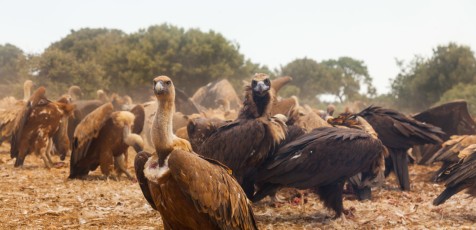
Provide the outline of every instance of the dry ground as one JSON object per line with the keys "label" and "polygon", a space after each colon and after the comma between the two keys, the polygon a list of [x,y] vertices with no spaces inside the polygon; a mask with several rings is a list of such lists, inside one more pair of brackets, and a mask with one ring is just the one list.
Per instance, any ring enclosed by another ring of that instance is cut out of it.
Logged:
{"label": "dry ground", "polygon": [[[0,229],[60,229],[65,228],[98,229],[162,229],[160,215],[149,207],[142,194],[137,183],[132,182],[123,177],[119,180],[103,179],[98,171],[93,173],[89,180],[67,180],[68,172],[68,162],[65,167],[48,170],[44,168],[43,162],[35,156],[27,156],[24,168],[14,168],[4,145],[0,150],[0,178]],[[253,206],[260,229],[354,229],[358,228],[371,229],[388,229],[392,228],[403,229],[433,229],[437,228],[454,229],[476,229],[476,201],[464,194],[458,194],[444,204],[438,207],[432,206],[431,201],[443,190],[443,186],[428,182],[431,172],[438,167],[412,166],[410,170],[412,182],[412,192],[401,192],[396,189],[394,178],[390,177],[385,187],[374,190],[372,201],[360,202],[347,197],[344,202],[345,208],[352,210],[354,215],[343,219],[332,220],[328,217],[334,214],[324,208],[315,195],[311,193],[305,197],[308,202],[303,205],[295,204],[291,202],[274,209],[267,199]],[[129,170],[133,172],[132,160],[135,155],[131,152],[129,160]],[[293,189],[280,194],[286,196],[293,193]]]}

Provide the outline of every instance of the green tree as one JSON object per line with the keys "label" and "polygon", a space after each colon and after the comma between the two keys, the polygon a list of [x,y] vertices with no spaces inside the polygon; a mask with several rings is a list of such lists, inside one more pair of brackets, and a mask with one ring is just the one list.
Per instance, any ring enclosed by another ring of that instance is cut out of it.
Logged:
{"label": "green tree", "polygon": [[467,46],[462,46],[452,43],[445,46],[439,46],[433,50],[433,56],[427,59],[417,55],[407,66],[401,61],[397,61],[397,64],[400,68],[400,72],[392,83],[392,93],[396,99],[399,106],[406,107],[416,110],[430,106],[439,100],[443,94],[454,86],[460,83],[465,84],[476,83],[476,61],[473,51]]}
{"label": "green tree", "polygon": [[28,58],[21,49],[11,44],[7,44],[3,45],[0,45],[0,84],[19,83],[30,77],[29,73],[28,64]]}
{"label": "green tree", "polygon": [[452,101],[457,100],[465,100],[468,102],[468,106],[470,111],[473,115],[476,114],[476,84],[463,84],[461,83],[454,86],[443,94],[440,99],[436,104],[441,104]]}

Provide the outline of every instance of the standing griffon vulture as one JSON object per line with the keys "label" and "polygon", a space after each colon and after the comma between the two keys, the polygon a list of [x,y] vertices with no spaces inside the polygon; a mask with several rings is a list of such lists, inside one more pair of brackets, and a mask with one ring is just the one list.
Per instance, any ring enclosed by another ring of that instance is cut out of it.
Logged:
{"label": "standing griffon vulture", "polygon": [[280,147],[271,160],[259,169],[255,178],[259,188],[252,200],[256,202],[269,195],[273,194],[282,187],[291,187],[302,189],[317,188],[317,192],[325,207],[330,208],[335,211],[335,218],[339,217],[344,210],[342,194],[345,181],[349,178],[361,172],[368,176],[365,183],[370,183],[382,173],[385,148],[380,140],[374,138],[369,134],[361,130],[330,127],[321,127],[298,137],[294,140]]}
{"label": "standing griffon vulture", "polygon": [[174,135],[172,131],[172,121],[175,110],[175,89],[170,77],[160,76],[153,80],[154,93],[157,99],[158,105],[153,125],[152,138],[156,153],[151,158],[149,153],[141,152],[135,157],[135,171],[142,191],[146,199],[152,207],[160,212],[165,229],[257,229],[251,206],[243,191],[235,179],[231,176],[228,168],[220,163],[210,159],[203,158],[191,151],[191,146],[189,142]]}
{"label": "standing griffon vulture", "polygon": [[30,80],[26,80],[23,85],[23,100],[17,100],[13,97],[9,97],[5,98],[0,101],[0,146],[5,140],[10,140],[15,124],[15,119],[19,116],[23,109],[26,103],[29,99],[31,95],[31,89],[34,83]]}
{"label": "standing griffon vulture", "polygon": [[461,159],[457,162],[452,164],[444,171],[437,175],[437,182],[445,181],[445,189],[438,197],[433,200],[433,205],[439,205],[443,203],[452,196],[457,193],[463,190],[467,189],[467,193],[472,196],[476,196],[476,144],[469,146],[458,154],[458,158]]}
{"label": "standing griffon vulture", "polygon": [[271,82],[268,75],[261,73],[256,73],[253,78],[250,86],[246,87],[243,105],[236,120],[220,127],[203,142],[197,152],[204,156],[221,162],[231,168],[235,176],[249,198],[253,197],[254,189],[254,183],[252,175],[263,163],[285,137],[286,133],[286,125],[281,123],[275,119],[271,119],[270,112],[274,95],[271,89]]}
{"label": "standing griffon vulture", "polygon": [[445,133],[438,127],[428,124],[420,122],[410,117],[404,115],[394,110],[384,108],[376,106],[370,106],[357,114],[357,116],[363,117],[374,129],[383,143],[389,151],[390,155],[390,159],[387,160],[386,171],[387,173],[392,165],[395,172],[402,190],[410,190],[410,182],[408,168],[407,150],[415,145],[428,144],[440,144]]}
{"label": "standing griffon vulture", "polygon": [[123,111],[115,112],[112,103],[106,103],[95,110],[86,116],[75,129],[70,162],[70,173],[69,178],[79,178],[87,175],[90,171],[94,171],[99,165],[102,173],[106,176],[110,176],[110,168],[113,164],[118,177],[121,173],[125,173],[130,180],[134,178],[127,170],[127,151],[129,146],[132,146],[137,153],[143,150],[143,143],[142,138],[138,135],[143,127],[144,117],[144,111],[141,105],[135,107],[130,111]]}
{"label": "standing griffon vulture", "polygon": [[71,115],[74,108],[74,106],[68,103],[62,103],[61,101],[53,102],[47,99],[45,95],[46,91],[44,87],[39,87],[30,98],[24,107],[22,113],[15,119],[15,127],[12,136],[12,140],[10,153],[12,158],[16,158],[14,166],[17,167],[22,166],[25,158],[29,154],[33,152],[37,155],[41,156],[47,168],[50,168],[54,165],[50,155],[53,144],[53,136],[58,130],[62,119]]}

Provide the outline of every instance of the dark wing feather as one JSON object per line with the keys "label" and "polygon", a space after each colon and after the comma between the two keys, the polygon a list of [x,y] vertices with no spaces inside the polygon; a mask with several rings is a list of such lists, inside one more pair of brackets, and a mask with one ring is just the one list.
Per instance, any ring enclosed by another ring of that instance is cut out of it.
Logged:
{"label": "dark wing feather", "polygon": [[302,136],[279,149],[275,158],[277,162],[270,162],[268,166],[261,169],[258,173],[257,178],[257,182],[266,182],[301,188],[308,188],[319,185],[325,185],[339,179],[352,176],[370,167],[373,162],[379,158],[384,151],[384,147],[380,141],[371,137],[370,135],[360,130],[348,129],[343,129],[331,127],[322,127]]}
{"label": "dark wing feather", "polygon": [[72,150],[70,162],[70,177],[74,177],[75,173],[75,165],[83,159],[88,156],[88,151],[93,141],[97,138],[100,131],[106,123],[107,120],[111,118],[111,115],[114,111],[113,105],[110,103],[106,103],[87,115],[78,125],[75,130],[74,134]]}
{"label": "dark wing feather", "polygon": [[194,203],[197,210],[208,215],[211,221],[215,223],[221,229],[257,229],[251,206],[243,190],[234,178],[230,176],[227,169],[214,161],[210,162],[199,157],[198,155],[180,150],[174,150],[170,155],[169,161],[169,166],[171,174],[185,195],[189,196]]}
{"label": "dark wing feather", "polygon": [[145,111],[143,106],[139,104],[132,108],[130,112],[134,114],[135,118],[132,131],[133,133],[140,134],[142,131],[144,126],[145,118]]}
{"label": "dark wing feather", "polygon": [[203,144],[199,148],[198,153],[208,158],[214,159],[219,161],[231,168],[234,172],[236,176],[243,175],[247,169],[253,168],[255,164],[267,158],[269,150],[269,144],[264,141],[266,133],[266,129],[263,123],[258,120],[238,120],[219,127],[217,131],[207,138]]}
{"label": "dark wing feather", "polygon": [[137,179],[144,196],[148,203],[150,204],[153,209],[157,210],[157,207],[156,207],[151,194],[148,183],[148,179],[145,177],[144,172],[145,164],[151,156],[151,154],[147,152],[143,151],[137,154],[134,161],[134,166]]}
{"label": "dark wing feather", "polygon": [[22,133],[22,131],[27,121],[33,110],[33,107],[31,101],[28,101],[25,106],[21,110],[18,115],[14,122],[14,125],[12,133],[11,146],[10,152],[11,158],[15,158],[17,157],[19,152],[19,148],[18,143],[19,145]]}
{"label": "dark wing feather", "polygon": [[369,122],[378,134],[383,143],[388,147],[395,148],[407,149],[414,145],[425,144],[438,144],[442,142],[442,138],[446,135],[440,128],[432,125],[420,122],[410,117],[404,115],[394,110],[374,106],[370,106],[356,115],[361,116]]}

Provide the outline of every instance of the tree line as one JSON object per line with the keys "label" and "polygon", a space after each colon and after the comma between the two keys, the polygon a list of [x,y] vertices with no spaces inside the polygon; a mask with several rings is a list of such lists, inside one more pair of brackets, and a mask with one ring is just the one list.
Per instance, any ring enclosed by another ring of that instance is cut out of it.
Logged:
{"label": "tree line", "polygon": [[292,76],[294,81],[282,90],[281,96],[295,95],[311,105],[317,103],[319,95],[332,95],[341,103],[356,101],[364,101],[368,103],[384,103],[411,111],[418,111],[433,105],[457,99],[465,99],[469,101],[472,111],[476,113],[476,97],[472,93],[476,87],[476,62],[474,54],[470,47],[453,43],[436,47],[431,57],[416,56],[408,62],[400,60],[396,63],[400,69],[398,74],[391,82],[391,93],[379,96],[374,87],[366,65],[363,61],[348,57],[318,61],[306,57],[296,59],[272,71],[266,66],[245,58],[240,52],[239,44],[229,41],[222,35],[214,31],[204,32],[198,29],[185,29],[167,24],[153,26],[128,34],[120,30],[107,28],[71,30],[67,36],[53,43],[40,54],[27,54],[19,48],[11,44],[0,45],[0,96],[11,94],[20,94],[21,84],[25,79],[31,79],[39,85],[46,85],[53,96],[63,94],[70,85],[80,85],[86,96],[93,97],[97,89],[131,95],[143,99],[148,95],[151,77],[161,74],[172,76],[177,85],[188,94],[193,94],[197,88],[215,80],[226,78],[239,90],[243,80],[248,80],[254,72],[264,72],[274,76]]}

